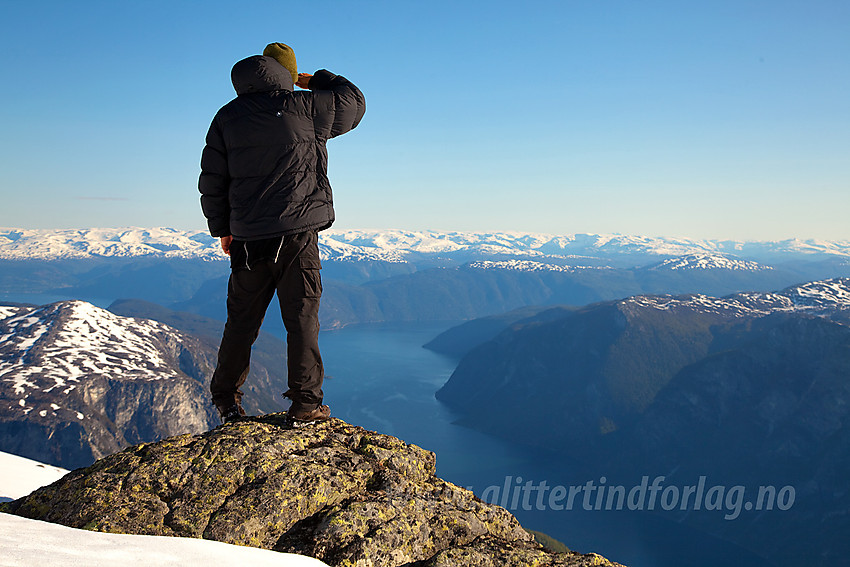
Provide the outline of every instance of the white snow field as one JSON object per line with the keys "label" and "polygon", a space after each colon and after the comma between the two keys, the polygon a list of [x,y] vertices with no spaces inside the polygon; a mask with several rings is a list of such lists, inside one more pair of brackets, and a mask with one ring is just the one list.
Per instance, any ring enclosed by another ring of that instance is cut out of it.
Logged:
{"label": "white snow field", "polygon": [[[87,531],[0,513],[0,567],[126,567],[140,565],[147,567],[181,567],[238,566],[249,565],[253,567],[328,567],[325,563],[313,558],[199,539],[111,534]],[[21,497],[64,476],[65,470],[6,453],[0,452],[0,500],[7,501]]]}
{"label": "white snow field", "polygon": [[47,465],[22,457],[6,453],[0,451],[0,501],[7,501],[14,500],[31,493],[37,488],[50,484],[63,477],[69,471],[58,467]]}
{"label": "white snow field", "polygon": [[[638,253],[662,256],[705,255],[727,255],[746,257],[773,257],[791,254],[804,256],[819,255],[850,257],[850,241],[837,241],[789,239],[778,241],[734,241],[610,234],[573,234],[561,235],[521,232],[464,232],[344,229],[329,229],[321,233],[319,244],[322,260],[376,260],[388,262],[405,262],[417,256],[436,256],[444,258],[472,252],[479,254],[547,258],[606,257]],[[203,230],[181,230],[164,227],[151,228],[25,229],[0,227],[0,260],[40,260],[103,257],[124,257],[192,258],[225,261],[226,257],[220,250],[219,241]],[[709,260],[712,265],[719,260]]]}

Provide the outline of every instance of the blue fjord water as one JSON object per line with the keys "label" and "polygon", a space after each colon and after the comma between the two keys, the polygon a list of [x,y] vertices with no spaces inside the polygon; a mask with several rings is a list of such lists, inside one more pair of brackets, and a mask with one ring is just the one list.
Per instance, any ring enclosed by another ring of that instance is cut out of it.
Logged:
{"label": "blue fjord water", "polygon": [[[424,344],[453,324],[449,323],[399,323],[354,326],[320,333],[320,344],[326,368],[325,398],[335,416],[366,428],[395,436],[435,452],[438,476],[469,489],[482,498],[490,487],[520,486],[531,480],[538,487],[543,480],[551,487],[584,485],[590,479],[583,477],[578,465],[566,458],[527,448],[454,424],[459,417],[433,396],[450,376],[457,361],[421,348]],[[534,496],[524,506],[521,497],[514,503],[512,497],[502,502],[527,528],[542,531],[562,541],[576,551],[598,553],[630,567],[679,567],[683,565],[702,567],[735,564],[765,567],[771,565],[742,548],[672,521],[661,514],[623,510],[583,510],[577,500],[572,510],[537,509]]]}

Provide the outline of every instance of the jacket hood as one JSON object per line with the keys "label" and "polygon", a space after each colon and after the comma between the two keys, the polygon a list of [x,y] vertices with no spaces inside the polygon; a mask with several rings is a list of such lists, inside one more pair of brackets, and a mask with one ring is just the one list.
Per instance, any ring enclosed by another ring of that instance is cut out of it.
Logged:
{"label": "jacket hood", "polygon": [[231,73],[231,79],[237,95],[278,90],[293,90],[294,85],[290,72],[282,65],[272,57],[256,55],[249,57],[238,62],[233,66]]}

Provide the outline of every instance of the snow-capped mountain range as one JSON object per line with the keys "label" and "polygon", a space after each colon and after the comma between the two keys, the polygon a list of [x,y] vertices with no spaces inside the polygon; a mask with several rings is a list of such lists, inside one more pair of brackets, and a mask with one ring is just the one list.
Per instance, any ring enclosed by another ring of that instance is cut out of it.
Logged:
{"label": "snow-capped mountain range", "polygon": [[829,280],[810,282],[788,288],[779,292],[763,293],[752,292],[735,294],[720,298],[699,294],[675,296],[669,295],[641,295],[625,299],[622,303],[662,310],[686,309],[702,312],[710,312],[736,318],[763,316],[778,312],[794,312],[815,315],[832,315],[837,313],[850,311],[850,278],[837,278]]}
{"label": "snow-capped mountain range", "polygon": [[[482,259],[494,257],[536,259],[545,262],[554,258],[580,264],[583,258],[600,258],[637,255],[664,257],[695,256],[686,264],[691,267],[713,268],[725,262],[718,260],[776,258],[792,255],[842,257],[850,258],[850,241],[790,240],[776,241],[743,241],[586,234],[559,235],[513,232],[454,232],[387,230],[353,230],[331,229],[321,233],[320,246],[323,260],[360,260],[390,262],[405,262],[424,257],[471,259]],[[224,260],[218,241],[203,230],[186,231],[168,228],[40,229],[0,228],[0,259],[13,260],[36,259],[67,259],[101,257],[149,257]],[[664,266],[669,269],[681,269],[683,266]],[[733,269],[752,269],[743,265]]]}
{"label": "snow-capped mountain range", "polygon": [[513,259],[498,261],[483,260],[471,262],[468,267],[471,269],[488,270],[502,270],[526,272],[539,272],[543,271],[552,272],[560,272],[573,273],[581,270],[594,269],[610,269],[609,266],[564,265],[528,260]]}
{"label": "snow-capped mountain range", "polygon": [[[653,271],[719,270],[746,272],[753,272],[773,270],[772,266],[763,265],[756,262],[737,259],[729,256],[717,254],[689,254],[666,259],[643,269]],[[599,265],[563,264],[522,259],[512,259],[495,261],[487,260],[480,260],[469,263],[469,268],[486,270],[497,269],[528,272],[543,271],[576,272],[580,270],[595,269],[611,269],[611,266]]]}

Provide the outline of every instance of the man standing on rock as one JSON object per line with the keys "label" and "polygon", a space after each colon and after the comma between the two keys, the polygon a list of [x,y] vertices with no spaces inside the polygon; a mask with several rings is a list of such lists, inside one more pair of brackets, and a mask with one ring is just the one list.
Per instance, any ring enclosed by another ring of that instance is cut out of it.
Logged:
{"label": "man standing on rock", "polygon": [[295,55],[290,47],[279,42],[267,45],[262,56],[252,56],[237,62],[230,73],[237,97],[219,110],[209,128],[202,156],[199,184],[201,204],[211,235],[220,238],[223,251],[231,257],[231,272],[227,296],[227,319],[211,384],[212,397],[224,423],[243,416],[240,388],[248,375],[251,349],[271,300],[276,291],[287,333],[288,388],[284,395],[293,401],[286,418],[294,427],[330,418],[330,409],[322,403],[323,366],[318,344],[318,309],[322,290],[317,233],[333,224],[334,214],[331,188],[327,175],[327,140],[356,128],[365,113],[365,98],[359,89],[343,77],[321,69],[313,75],[297,72]]}

